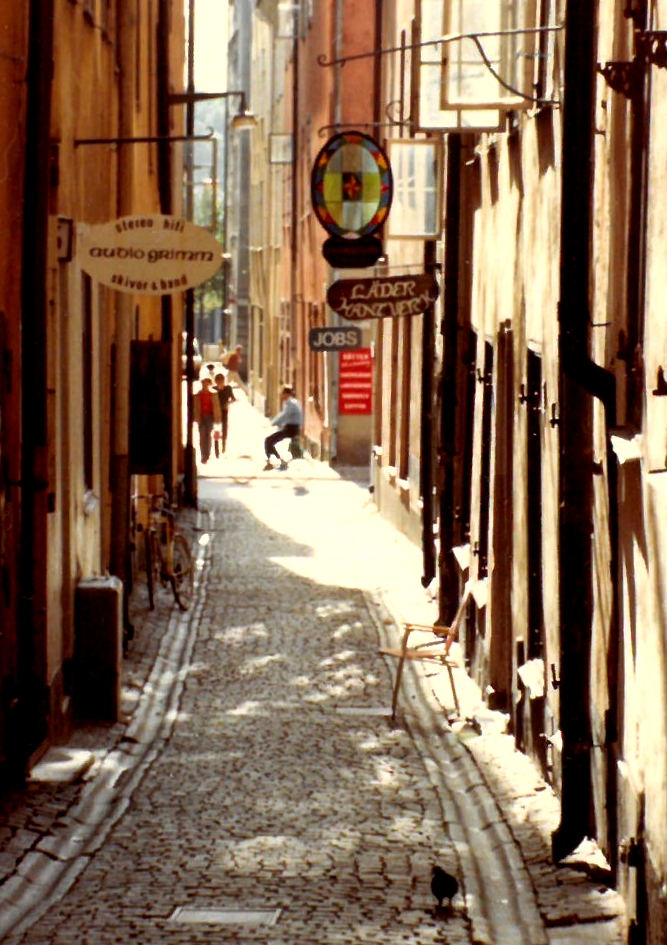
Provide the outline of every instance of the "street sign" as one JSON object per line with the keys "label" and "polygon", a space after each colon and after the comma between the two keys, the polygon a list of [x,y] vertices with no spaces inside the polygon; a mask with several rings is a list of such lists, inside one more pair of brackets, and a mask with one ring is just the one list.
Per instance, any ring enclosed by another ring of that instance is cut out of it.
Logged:
{"label": "street sign", "polygon": [[320,327],[309,329],[309,346],[312,351],[344,351],[355,350],[361,347],[362,333],[360,328],[340,327],[335,326],[331,327]]}
{"label": "street sign", "polygon": [[339,280],[330,286],[327,293],[327,302],[332,309],[348,320],[363,320],[371,318],[400,317],[422,314],[438,298],[439,286],[434,277],[424,274],[407,276]]}

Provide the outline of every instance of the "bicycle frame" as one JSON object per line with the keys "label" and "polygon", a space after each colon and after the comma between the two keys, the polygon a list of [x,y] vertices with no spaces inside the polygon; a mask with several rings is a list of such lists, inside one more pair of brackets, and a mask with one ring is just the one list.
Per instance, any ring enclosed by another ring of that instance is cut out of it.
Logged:
{"label": "bicycle frame", "polygon": [[155,588],[160,584],[165,587],[170,584],[176,602],[183,611],[188,609],[192,596],[194,577],[194,569],[189,544],[183,535],[176,529],[174,512],[168,505],[168,495],[163,493],[132,497],[133,501],[142,499],[149,502],[147,522],[145,532],[145,565],[150,609],[154,609],[155,604],[154,597]]}

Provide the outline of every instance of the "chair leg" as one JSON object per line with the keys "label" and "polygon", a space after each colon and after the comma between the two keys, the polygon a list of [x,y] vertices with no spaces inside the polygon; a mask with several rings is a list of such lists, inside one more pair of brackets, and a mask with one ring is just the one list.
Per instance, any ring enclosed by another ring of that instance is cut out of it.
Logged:
{"label": "chair leg", "polygon": [[449,675],[450,684],[455,705],[456,713],[459,718],[461,714],[460,705],[455,685],[452,666],[449,662],[446,663]]}
{"label": "chair leg", "polygon": [[404,633],[401,646],[401,654],[398,662],[392,702],[392,721],[395,721],[398,697],[406,655],[408,640],[413,628],[407,628]]}

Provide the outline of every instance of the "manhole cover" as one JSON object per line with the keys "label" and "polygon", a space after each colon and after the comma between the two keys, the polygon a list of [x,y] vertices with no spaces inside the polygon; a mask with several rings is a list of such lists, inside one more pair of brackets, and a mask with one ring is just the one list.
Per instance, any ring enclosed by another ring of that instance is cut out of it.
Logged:
{"label": "manhole cover", "polygon": [[354,715],[374,716],[379,717],[388,717],[392,715],[392,708],[383,707],[345,706],[347,707],[336,707],[336,711],[341,714]]}
{"label": "manhole cover", "polygon": [[184,924],[239,925],[253,926],[272,925],[276,924],[281,913],[281,909],[243,909],[212,907],[183,906],[177,907],[169,918],[173,922]]}

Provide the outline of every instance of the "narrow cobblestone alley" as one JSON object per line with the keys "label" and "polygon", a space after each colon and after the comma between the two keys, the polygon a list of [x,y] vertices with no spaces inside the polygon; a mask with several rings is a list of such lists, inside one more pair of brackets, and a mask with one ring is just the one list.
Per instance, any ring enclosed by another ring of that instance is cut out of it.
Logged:
{"label": "narrow cobblestone alley", "polygon": [[[169,611],[145,658],[152,664],[132,718],[89,781],[64,814],[57,787],[52,789],[53,814],[12,871],[10,855],[3,854],[2,908],[15,909],[15,921],[5,920],[6,941],[16,945],[256,941],[285,945],[356,943],[483,943],[529,945],[619,941],[619,898],[570,869],[555,870],[545,854],[550,794],[530,767],[515,769],[531,782],[514,787],[509,769],[498,799],[488,785],[507,757],[506,739],[488,741],[477,762],[461,731],[456,735],[438,701],[451,704],[450,693],[415,669],[408,673],[397,725],[391,723],[392,668],[377,648],[396,638],[398,614],[418,620],[434,618],[433,603],[420,586],[420,552],[376,516],[364,485],[303,460],[284,474],[251,475],[261,460],[242,450],[199,480],[198,585],[195,605],[187,616]],[[456,874],[461,884],[451,908],[435,909],[429,883],[434,862]],[[260,442],[261,425],[245,403],[234,417]],[[33,889],[32,908],[23,916],[18,905],[28,883]],[[544,837],[531,822],[532,801],[540,806]],[[146,622],[131,649],[140,652],[151,626]],[[21,829],[29,840],[35,817]],[[22,809],[15,802],[13,825]]]}

